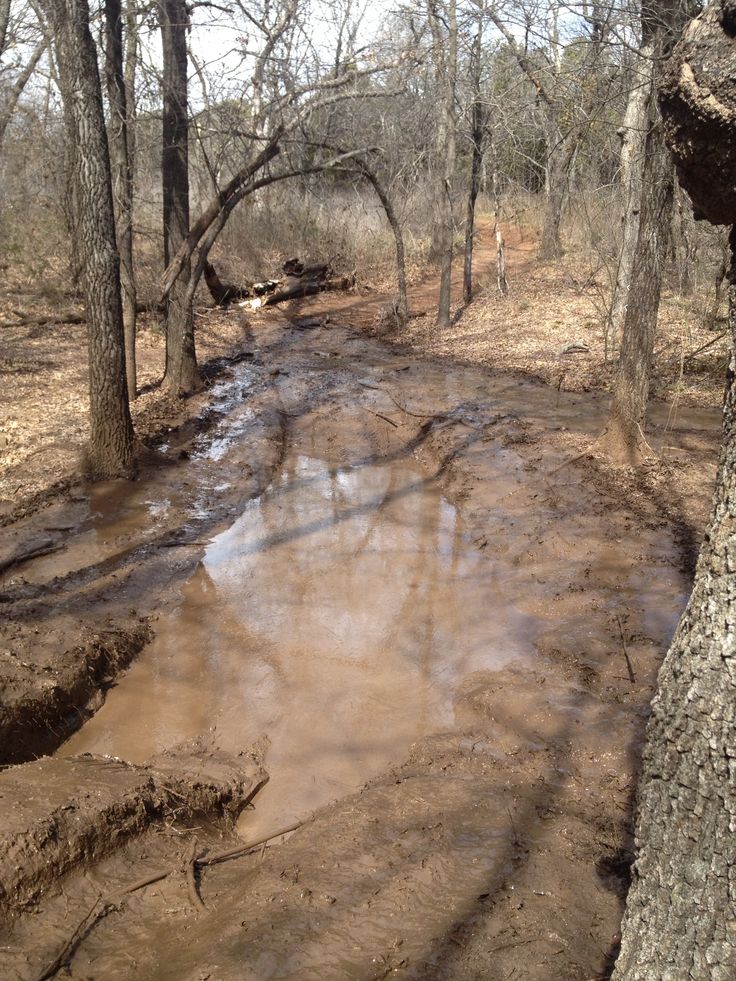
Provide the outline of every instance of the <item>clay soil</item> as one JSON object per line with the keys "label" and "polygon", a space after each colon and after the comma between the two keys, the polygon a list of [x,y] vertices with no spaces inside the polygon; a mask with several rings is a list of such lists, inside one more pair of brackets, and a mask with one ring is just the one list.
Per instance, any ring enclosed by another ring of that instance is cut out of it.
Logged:
{"label": "clay soil", "polygon": [[[494,295],[491,230],[484,224],[478,251],[479,298],[440,336],[429,319],[437,287],[431,278],[412,288],[410,327],[397,338],[385,294],[322,295],[278,312],[202,311],[197,338],[208,388],[182,403],[171,404],[158,391],[164,345],[151,321],[141,331],[139,355],[144,392],[133,409],[142,445],[140,480],[89,487],[74,473],[86,414],[83,326],[3,327],[3,573],[0,582],[0,750],[5,768],[0,774],[2,954],[7,977],[541,979],[604,978],[613,962],[632,853],[632,807],[643,732],[659,665],[684,602],[709,504],[718,441],[719,386],[696,367],[678,389],[676,407],[653,405],[650,439],[659,456],[638,470],[612,470],[595,452],[610,371],[589,329],[586,353],[558,354],[584,331],[581,289],[533,259],[533,241],[509,229],[511,299]],[[298,830],[228,860],[208,865],[208,855],[243,845],[232,824],[241,808],[255,806],[269,767],[265,743],[223,755],[215,733],[142,767],[90,756],[66,760],[63,742],[98,711],[108,693],[181,601],[210,538],[227,528],[278,474],[293,440],[308,430],[325,458],[352,467],[364,459],[412,458],[458,513],[463,536],[487,575],[530,623],[527,659],[452,680],[453,723],[430,730],[363,787],[310,814]],[[665,358],[659,387],[672,392]]]}

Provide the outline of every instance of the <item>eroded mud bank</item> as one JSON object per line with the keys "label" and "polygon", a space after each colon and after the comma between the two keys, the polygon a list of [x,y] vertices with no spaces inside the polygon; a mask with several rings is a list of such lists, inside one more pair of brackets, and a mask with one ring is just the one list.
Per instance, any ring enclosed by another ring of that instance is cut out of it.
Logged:
{"label": "eroded mud bank", "polygon": [[[630,805],[642,728],[660,660],[689,589],[672,529],[654,502],[638,501],[637,514],[580,461],[570,462],[548,435],[558,429],[595,433],[602,417],[598,401],[474,369],[410,357],[340,328],[295,329],[265,323],[252,359],[221,386],[221,418],[205,435],[183,434],[161,449],[162,460],[138,486],[108,488],[109,501],[75,501],[73,516],[37,516],[16,531],[19,540],[68,521],[62,549],[7,573],[2,588],[11,658],[29,659],[13,690],[21,704],[85,622],[121,629],[143,618],[156,635],[96,713],[58,753],[110,753],[138,763],[194,734],[234,754],[257,742],[272,780],[239,822],[242,836],[260,837],[294,819],[317,815],[283,845],[202,873],[206,914],[178,901],[175,882],[143,891],[87,935],[69,963],[72,976],[266,978],[485,977],[583,978],[602,972],[615,943],[628,858]],[[91,897],[82,861],[30,916],[15,922],[3,942],[20,977],[32,976]],[[145,846],[134,841],[96,865],[93,875],[125,880]],[[691,428],[716,422],[679,416]],[[688,438],[670,430],[668,444]]]}

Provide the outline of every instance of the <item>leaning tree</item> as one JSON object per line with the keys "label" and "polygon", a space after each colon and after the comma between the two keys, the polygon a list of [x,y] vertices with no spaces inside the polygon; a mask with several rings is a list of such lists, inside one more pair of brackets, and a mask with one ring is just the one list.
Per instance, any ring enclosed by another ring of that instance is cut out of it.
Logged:
{"label": "leaning tree", "polygon": [[664,662],[648,728],[638,802],[636,862],[624,919],[622,945],[614,976],[620,979],[731,979],[736,977],[736,562],[736,238],[736,1],[715,0],[686,30],[666,66],[658,92],[666,138],[674,156],[680,182],[691,196],[697,218],[731,226],[730,315],[732,351],[726,386],[721,450],[712,513],[698,563],[693,591]]}

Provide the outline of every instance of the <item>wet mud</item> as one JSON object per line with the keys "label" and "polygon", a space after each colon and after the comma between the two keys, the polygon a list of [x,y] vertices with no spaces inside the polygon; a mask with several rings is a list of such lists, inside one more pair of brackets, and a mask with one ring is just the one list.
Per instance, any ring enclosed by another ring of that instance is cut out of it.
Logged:
{"label": "wet mud", "polygon": [[[289,839],[202,871],[198,884],[206,910],[187,902],[181,875],[140,890],[93,927],[67,958],[70,976],[117,978],[589,978],[603,976],[615,948],[630,853],[631,802],[643,729],[658,667],[690,589],[678,530],[653,500],[632,504],[601,481],[585,459],[571,460],[555,433],[595,434],[602,427],[603,402],[475,368],[424,359],[320,320],[305,330],[274,316],[259,325],[250,356],[219,381],[206,425],[170,435],[138,484],[110,484],[14,526],[11,557],[46,539],[50,552],[7,568],[0,581],[9,696],[3,703],[5,761],[38,752],[38,730],[56,729],[54,766],[85,767],[79,760],[122,758],[133,771],[192,737],[231,760],[252,750],[270,779],[226,832],[204,823],[196,832],[205,854],[216,838],[255,842],[296,821],[305,822]],[[91,845],[51,876],[42,896],[26,894],[33,913],[12,916],[0,941],[12,977],[34,978],[107,882],[133,882],[141,869],[189,847],[192,820],[185,810],[103,848]],[[63,691],[80,646],[80,631],[147,631],[130,665],[114,663],[70,711],[42,698],[46,679]],[[680,414],[674,427],[664,410],[650,437],[686,451],[692,433],[718,428],[717,413]],[[38,693],[35,723],[19,709]],[[7,888],[11,868],[0,865],[0,882]]]}

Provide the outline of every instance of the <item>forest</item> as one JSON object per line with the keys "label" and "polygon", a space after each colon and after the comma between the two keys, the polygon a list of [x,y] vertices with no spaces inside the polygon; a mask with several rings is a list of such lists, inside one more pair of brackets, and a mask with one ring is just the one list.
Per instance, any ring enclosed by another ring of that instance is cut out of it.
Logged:
{"label": "forest", "polygon": [[32,981],[54,978],[537,981],[732,979],[736,976],[736,359],[736,2],[728,0],[415,0],[0,0],[0,976]]}

